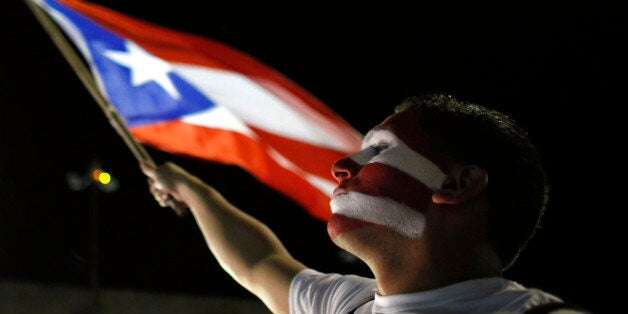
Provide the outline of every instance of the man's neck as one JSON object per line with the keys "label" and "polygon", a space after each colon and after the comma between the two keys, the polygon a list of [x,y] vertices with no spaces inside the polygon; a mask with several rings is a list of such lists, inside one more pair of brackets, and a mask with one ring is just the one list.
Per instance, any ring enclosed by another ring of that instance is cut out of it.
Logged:
{"label": "man's neck", "polygon": [[410,253],[403,257],[381,259],[377,261],[367,261],[377,281],[379,289],[378,294],[385,295],[425,291],[443,287],[460,282],[473,279],[502,276],[500,262],[493,250],[487,247],[481,248],[454,250],[438,250],[438,257],[434,252],[428,253],[424,251],[419,253],[414,256]]}

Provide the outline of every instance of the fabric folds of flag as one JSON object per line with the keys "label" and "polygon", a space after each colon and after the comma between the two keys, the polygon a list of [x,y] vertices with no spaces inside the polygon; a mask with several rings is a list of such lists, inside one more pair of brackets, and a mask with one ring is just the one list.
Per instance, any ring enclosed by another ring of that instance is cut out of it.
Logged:
{"label": "fabric folds of flag", "polygon": [[162,27],[89,2],[74,0],[32,0],[53,18],[85,59],[101,91],[123,118],[130,131],[140,142],[164,151],[237,166],[246,170],[263,183],[291,198],[316,218],[327,220],[331,214],[329,203],[335,182],[329,169],[335,160],[360,149],[362,135],[336,113],[307,91],[291,80],[253,57],[215,40]]}

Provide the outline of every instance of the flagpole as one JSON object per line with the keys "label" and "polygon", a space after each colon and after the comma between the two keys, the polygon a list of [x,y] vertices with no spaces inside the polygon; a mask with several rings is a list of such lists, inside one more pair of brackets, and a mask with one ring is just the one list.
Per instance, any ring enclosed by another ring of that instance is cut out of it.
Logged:
{"label": "flagpole", "polygon": [[[115,108],[103,95],[100,91],[93,76],[70,42],[66,38],[52,19],[37,5],[31,0],[25,0],[25,1],[37,19],[53,41],[56,46],[100,107],[106,116],[112,126],[122,138],[137,160],[152,167],[156,166],[155,162],[143,146],[133,135],[129,130],[124,121]],[[171,198],[167,202],[179,217],[185,216],[189,208]]]}

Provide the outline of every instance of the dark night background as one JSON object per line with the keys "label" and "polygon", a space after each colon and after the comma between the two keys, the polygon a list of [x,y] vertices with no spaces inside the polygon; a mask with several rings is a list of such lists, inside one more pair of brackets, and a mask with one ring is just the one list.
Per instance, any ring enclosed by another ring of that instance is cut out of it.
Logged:
{"label": "dark night background", "polygon": [[[622,220],[617,212],[625,205],[616,189],[622,176],[613,161],[625,141],[616,120],[626,102],[613,94],[625,90],[623,65],[627,12],[618,6],[595,5],[483,7],[469,4],[439,5],[337,7],[311,3],[282,7],[255,8],[237,4],[220,6],[185,0],[173,2],[137,1],[96,1],[108,7],[165,26],[219,40],[254,56],[304,86],[363,133],[392,112],[392,107],[405,96],[431,91],[446,91],[457,97],[502,110],[521,122],[541,151],[554,190],[542,228],[505,277],[548,291],[596,312],[607,312],[615,301],[603,289],[611,279],[620,280],[616,253],[626,246],[610,222]],[[125,288],[204,295],[250,295],[221,270],[206,247],[192,217],[179,218],[167,209],[159,208],[149,193],[136,161],[22,0],[3,2],[0,126],[0,279],[33,281],[87,286],[97,281],[102,288]],[[266,187],[238,168],[171,155],[148,147],[156,161],[175,160],[219,189],[226,197],[273,228],[295,256],[311,266],[325,271],[366,273],[364,266],[344,261],[327,236],[324,223],[315,220],[289,200]],[[83,173],[96,160],[119,180],[119,190],[109,193],[93,189],[72,192],[65,179],[69,172]]]}

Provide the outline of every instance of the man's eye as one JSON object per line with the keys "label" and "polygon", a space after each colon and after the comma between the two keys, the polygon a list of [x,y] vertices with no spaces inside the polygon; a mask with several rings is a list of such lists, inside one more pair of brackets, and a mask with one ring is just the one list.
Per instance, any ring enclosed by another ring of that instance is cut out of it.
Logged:
{"label": "man's eye", "polygon": [[375,154],[379,154],[380,153],[388,147],[388,145],[383,143],[382,143],[371,146]]}

